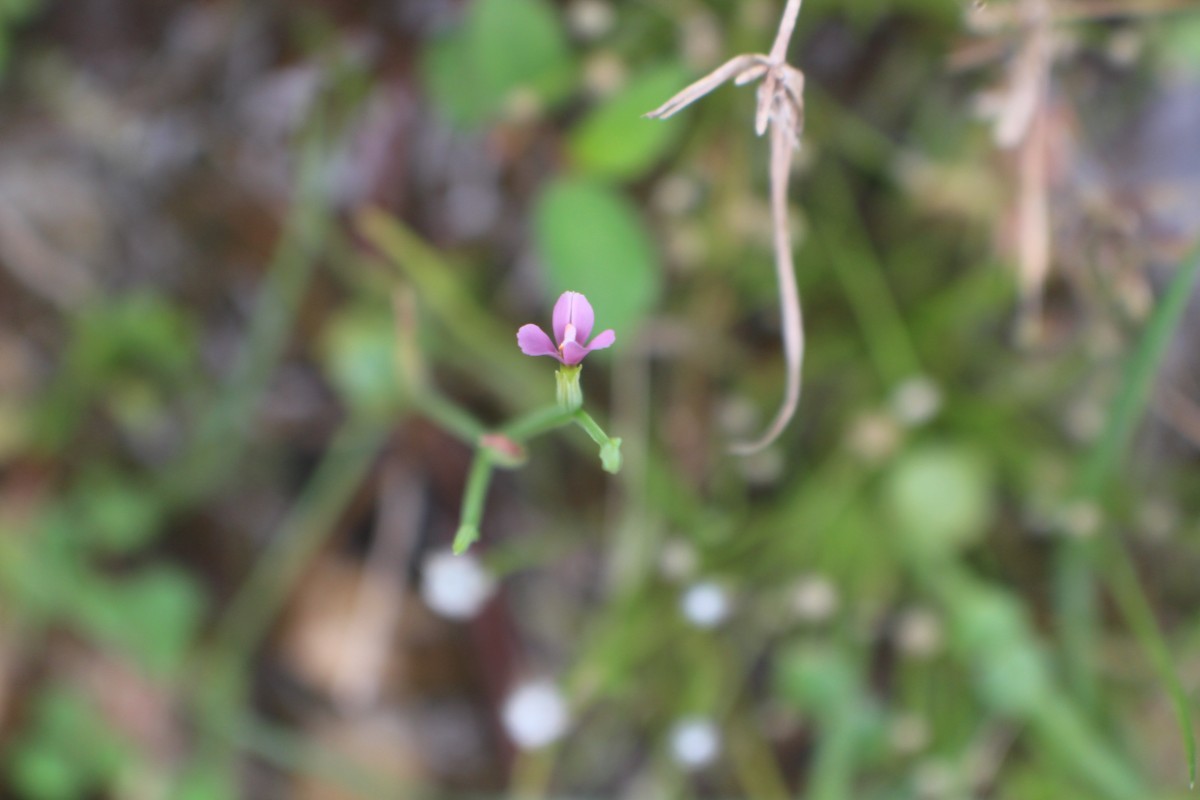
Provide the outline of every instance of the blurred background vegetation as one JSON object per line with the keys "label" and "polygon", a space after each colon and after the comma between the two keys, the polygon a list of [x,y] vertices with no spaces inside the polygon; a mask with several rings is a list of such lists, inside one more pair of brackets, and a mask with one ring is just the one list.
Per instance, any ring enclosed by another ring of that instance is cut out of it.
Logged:
{"label": "blurred background vegetation", "polygon": [[[690,797],[785,798],[1167,798],[1188,796],[1188,713],[1200,676],[1200,301],[1193,289],[1200,232],[1200,15],[1189,1],[807,0],[789,59],[807,75],[806,127],[792,182],[793,237],[809,342],[801,411],[779,443],[747,459],[726,455],[728,441],[761,431],[783,389],[764,142],[753,135],[754,92],[726,86],[668,123],[640,116],[730,56],[769,49],[783,4],[769,0],[264,0],[0,0],[0,794],[20,798]],[[518,353],[516,327],[547,320],[564,289],[585,292],[617,346],[587,360],[586,405],[624,445],[624,469],[608,477],[584,434],[570,429],[531,441],[523,469],[497,473],[472,554],[447,556],[477,434],[553,401],[552,363]]]}

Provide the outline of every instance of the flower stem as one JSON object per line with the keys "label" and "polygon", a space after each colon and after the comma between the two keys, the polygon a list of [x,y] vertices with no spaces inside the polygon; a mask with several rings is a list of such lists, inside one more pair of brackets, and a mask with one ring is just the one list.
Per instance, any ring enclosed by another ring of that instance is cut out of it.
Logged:
{"label": "flower stem", "polygon": [[[615,475],[621,467],[620,438],[609,437],[586,411],[581,410],[566,410],[556,405],[533,412],[501,428],[498,432],[517,443],[523,443],[533,437],[573,422],[583,428],[600,448],[600,457],[603,469]],[[493,471],[497,465],[497,454],[489,447],[477,446],[465,489],[459,526],[453,544],[454,554],[462,554],[480,538],[480,529],[483,507]]]}
{"label": "flower stem", "polygon": [[621,442],[620,438],[609,437],[586,411],[580,409],[574,412],[573,419],[580,427],[584,429],[596,444],[601,448],[600,455],[603,469],[611,474],[619,473],[621,462],[620,448]]}
{"label": "flower stem", "polygon": [[476,452],[468,477],[463,500],[460,524],[453,543],[453,553],[462,555],[479,537],[479,527],[481,522],[483,507],[494,466],[494,456],[488,448],[478,448]]}
{"label": "flower stem", "polygon": [[260,641],[313,556],[336,529],[337,520],[368,473],[385,439],[386,425],[377,420],[352,418],[339,430],[307,487],[230,603],[217,625],[216,640],[222,650],[234,654],[241,663]]}
{"label": "flower stem", "polygon": [[574,419],[576,412],[556,405],[537,410],[519,418],[501,428],[499,432],[519,442],[523,442],[542,433],[558,428],[570,423]]}
{"label": "flower stem", "polygon": [[430,389],[421,389],[413,393],[411,400],[416,409],[442,428],[462,441],[474,445],[487,431],[486,427],[469,413],[438,393]]}

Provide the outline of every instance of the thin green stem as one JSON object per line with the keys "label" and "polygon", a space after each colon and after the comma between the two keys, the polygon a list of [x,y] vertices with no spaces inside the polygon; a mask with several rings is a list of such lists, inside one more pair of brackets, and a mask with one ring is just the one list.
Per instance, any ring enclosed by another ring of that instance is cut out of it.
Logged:
{"label": "thin green stem", "polygon": [[1094,655],[1100,636],[1100,611],[1093,566],[1087,556],[1088,543],[1076,539],[1064,542],[1055,555],[1055,568],[1053,579],[1059,638],[1062,644],[1063,665],[1068,679],[1068,690],[1093,715],[1100,711],[1100,694]]}
{"label": "thin green stem", "polygon": [[730,754],[733,765],[746,796],[766,800],[783,800],[789,796],[786,780],[774,753],[754,720],[748,719],[743,712],[728,722]]}
{"label": "thin green stem", "polygon": [[573,421],[576,412],[555,405],[543,408],[527,414],[500,428],[501,433],[518,442],[524,442],[533,437],[568,424]]}
{"label": "thin green stem", "polygon": [[251,439],[245,435],[256,407],[267,388],[285,348],[297,312],[329,230],[331,219],[322,182],[327,156],[321,134],[315,131],[304,145],[297,185],[297,199],[291,210],[278,246],[269,264],[266,281],[256,306],[247,340],[222,391],[199,424],[179,465],[164,477],[163,493],[171,505],[184,505],[205,494],[233,472],[227,467],[238,460]]}
{"label": "thin green stem", "polygon": [[198,749],[206,760],[232,768],[232,756],[222,738],[235,725],[236,710],[247,690],[246,665],[253,647],[259,642],[314,553],[327,541],[349,500],[362,481],[386,437],[386,429],[374,420],[350,419],[337,434],[296,506],[284,521],[219,620],[211,648],[197,653],[192,664],[189,698],[200,727]]}
{"label": "thin green stem", "polygon": [[1030,723],[1045,746],[1057,751],[1077,767],[1080,777],[1089,781],[1099,797],[1105,797],[1114,800],[1138,800],[1147,796],[1146,789],[1137,775],[1121,757],[1105,748],[1073,706],[1065,700],[1052,697],[1033,709]]}
{"label": "thin green stem", "polygon": [[592,439],[600,448],[600,457],[603,469],[611,474],[617,474],[621,468],[620,438],[609,437],[586,411],[579,409],[574,412],[574,421],[587,432]]}
{"label": "thin green stem", "polygon": [[[499,433],[516,442],[523,442],[542,433],[562,427],[573,422],[581,426],[601,449],[600,456],[603,468],[610,473],[616,473],[620,466],[620,440],[609,437],[589,415],[580,409],[571,410],[555,405],[535,411],[500,428]],[[478,446],[478,437],[475,443],[477,447],[465,488],[459,527],[454,538],[453,551],[457,554],[465,553],[479,538],[484,504],[493,471],[497,464],[497,456],[490,448]]]}
{"label": "thin green stem", "polygon": [[574,412],[572,416],[575,422],[588,433],[588,434],[597,445],[603,447],[610,441],[610,438],[588,413],[581,409]]}
{"label": "thin green stem", "polygon": [[422,389],[412,394],[411,400],[416,410],[461,441],[472,446],[478,445],[480,438],[487,432],[487,428],[468,412],[438,393],[428,389]]}
{"label": "thin green stem", "polygon": [[339,431],[298,502],[274,536],[266,552],[260,556],[251,574],[230,603],[218,626],[216,640],[219,648],[243,656],[259,641],[307,564],[336,528],[337,520],[366,475],[386,437],[386,428],[378,421],[350,419]]}
{"label": "thin green stem", "polygon": [[832,718],[825,727],[812,764],[810,781],[804,796],[816,800],[838,800],[852,796],[852,788],[857,732],[856,709],[847,708]]}
{"label": "thin green stem", "polygon": [[496,321],[491,314],[463,289],[464,283],[456,277],[461,273],[440,253],[392,216],[379,209],[367,208],[356,217],[355,227],[383,257],[384,263],[410,283],[420,297],[423,308],[442,324],[445,344],[451,345],[446,360],[452,362],[457,359],[472,370],[473,375],[495,389],[504,400],[513,406],[530,405],[535,402],[540,371],[529,359],[519,354],[513,344],[513,331]]}
{"label": "thin green stem", "polygon": [[382,774],[327,747],[315,746],[306,739],[286,729],[247,716],[229,728],[229,733],[238,747],[294,775],[310,775],[329,782],[359,798],[394,798],[401,795],[407,798],[432,798],[438,795],[424,787],[410,784],[397,785],[396,776]]}
{"label": "thin green stem", "polygon": [[460,522],[453,544],[453,550],[456,555],[466,551],[479,537],[484,504],[495,464],[494,457],[490,449],[482,447],[477,449],[470,470],[464,492]]}
{"label": "thin green stem", "polygon": [[881,260],[872,247],[869,232],[863,224],[842,168],[833,166],[819,193],[826,207],[825,220],[838,220],[843,227],[820,225],[815,226],[818,239],[844,290],[863,334],[869,355],[878,373],[888,384],[922,373],[921,361],[885,273]]}

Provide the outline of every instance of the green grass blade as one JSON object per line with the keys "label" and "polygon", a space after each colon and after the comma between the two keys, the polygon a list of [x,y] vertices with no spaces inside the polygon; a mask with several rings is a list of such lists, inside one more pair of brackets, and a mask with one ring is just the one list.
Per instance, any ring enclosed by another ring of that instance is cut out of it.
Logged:
{"label": "green grass blade", "polygon": [[1104,433],[1093,450],[1081,473],[1080,493],[1088,499],[1100,496],[1116,470],[1147,404],[1160,361],[1179,323],[1200,274],[1200,245],[1186,256],[1154,313],[1125,372],[1123,385]]}
{"label": "green grass blade", "polygon": [[[1118,467],[1149,400],[1160,362],[1179,324],[1200,275],[1200,245],[1184,259],[1150,321],[1126,369],[1123,384],[1107,426],[1080,474],[1080,494],[1086,501],[1099,501]],[[1140,582],[1130,555],[1115,537],[1109,537],[1101,545],[1100,553],[1105,578],[1122,613],[1138,641],[1148,654],[1170,694],[1187,753],[1189,781],[1193,786],[1196,778],[1196,747],[1190,709],[1190,700],[1178,676],[1168,645]]]}

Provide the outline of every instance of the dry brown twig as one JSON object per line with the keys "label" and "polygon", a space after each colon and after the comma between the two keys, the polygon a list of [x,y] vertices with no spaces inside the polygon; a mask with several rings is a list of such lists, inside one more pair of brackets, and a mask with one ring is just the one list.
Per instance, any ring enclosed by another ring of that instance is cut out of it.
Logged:
{"label": "dry brown twig", "polygon": [[1063,163],[1071,142],[1072,128],[1066,103],[1052,103],[1051,82],[1056,63],[1067,51],[1060,28],[1087,20],[1145,17],[1195,10],[1197,0],[1141,0],[1135,3],[1112,0],[1018,0],[991,4],[977,0],[965,14],[965,26],[979,38],[950,59],[955,67],[983,66],[999,56],[1005,58],[1004,81],[999,90],[985,94],[980,108],[992,120],[994,141],[998,150],[1013,153],[1015,191],[1011,211],[1020,302],[1017,327],[1018,341],[1034,344],[1043,338],[1043,294],[1055,255],[1051,190],[1062,181]]}
{"label": "dry brown twig", "polygon": [[645,117],[656,119],[666,119],[730,80],[739,86],[762,79],[757,91],[755,130],[760,137],[770,128],[770,168],[771,204],[777,281],[779,286],[786,374],[784,398],[767,430],[756,440],[731,444],[730,451],[744,456],[761,450],[777,439],[792,418],[799,403],[804,345],[802,312],[795,274],[787,215],[788,184],[793,154],[798,145],[803,125],[804,74],[786,63],[787,51],[795,26],[802,0],[788,0],[775,40],[769,54],[744,54],[734,57],[712,72],[684,89]]}
{"label": "dry brown twig", "polygon": [[979,3],[967,12],[966,25],[977,32],[990,33],[1014,26],[1022,36],[1020,45],[1008,64],[1006,86],[989,97],[987,113],[992,119],[994,140],[998,149],[1015,153],[1017,190],[1013,208],[1016,241],[1015,254],[1021,298],[1018,323],[1018,338],[1023,341],[1037,341],[1040,337],[1043,292],[1051,262],[1051,227],[1049,210],[1050,172],[1049,158],[1050,124],[1047,118],[1049,85],[1054,56],[1053,27],[1054,10],[1047,0],[1018,0],[1001,8]]}

